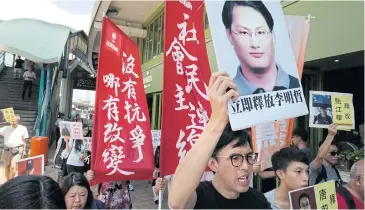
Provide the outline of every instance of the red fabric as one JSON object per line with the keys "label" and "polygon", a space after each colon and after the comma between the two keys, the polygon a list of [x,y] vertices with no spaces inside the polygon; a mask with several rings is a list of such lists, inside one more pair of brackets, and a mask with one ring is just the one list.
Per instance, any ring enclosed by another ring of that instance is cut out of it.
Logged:
{"label": "red fabric", "polygon": [[206,48],[204,33],[204,1],[165,1],[164,60],[163,99],[162,105],[163,109],[162,116],[161,143],[160,168],[162,176],[174,174],[176,168],[180,159],[184,157],[187,152],[198,138],[211,113],[210,105],[207,96],[206,90],[211,74]]}
{"label": "red fabric", "polygon": [[[336,193],[337,200],[338,204],[338,209],[348,209],[347,203],[346,202],[344,198],[338,193]],[[352,199],[353,198],[357,209],[365,209],[365,204],[358,199],[352,195]]]}
{"label": "red fabric", "polygon": [[[129,180],[150,180],[154,171],[153,158],[153,151],[150,126],[149,114],[144,89],[138,46],[133,41],[108,19],[104,16],[102,26],[97,77],[95,111],[92,142],[91,168],[95,173],[95,178],[92,184],[110,181]],[[141,136],[138,139],[134,136]]]}

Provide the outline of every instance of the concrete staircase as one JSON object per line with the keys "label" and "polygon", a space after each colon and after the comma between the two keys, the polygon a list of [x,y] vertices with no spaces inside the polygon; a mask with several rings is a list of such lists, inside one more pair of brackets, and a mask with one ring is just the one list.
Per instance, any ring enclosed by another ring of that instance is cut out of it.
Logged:
{"label": "concrete staircase", "polygon": [[[33,130],[36,119],[38,105],[39,85],[39,80],[40,70],[36,70],[37,80],[33,81],[32,94],[31,99],[27,99],[27,91],[26,93],[24,102],[21,97],[23,86],[23,80],[13,80],[13,68],[7,66],[0,74],[0,109],[9,107],[13,107],[16,114],[20,114],[20,124],[27,127],[29,135],[29,141],[35,134],[35,130]],[[4,148],[4,139],[0,135],[0,149]],[[27,150],[29,150],[29,142],[28,140]]]}

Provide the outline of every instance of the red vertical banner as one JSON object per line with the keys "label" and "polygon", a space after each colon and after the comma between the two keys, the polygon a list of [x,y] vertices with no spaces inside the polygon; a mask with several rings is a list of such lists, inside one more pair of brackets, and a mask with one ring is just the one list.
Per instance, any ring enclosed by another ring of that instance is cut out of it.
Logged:
{"label": "red vertical banner", "polygon": [[161,144],[160,151],[160,168],[162,176],[174,174],[176,167],[193,145],[198,139],[204,127],[208,122],[211,111],[210,105],[207,94],[207,87],[211,74],[206,48],[204,32],[204,1],[165,1],[164,60],[162,115]]}
{"label": "red vertical banner", "polygon": [[147,103],[145,97],[139,52],[138,47],[134,42],[106,17],[103,18],[100,46],[99,65],[97,74],[96,95],[95,111],[92,141],[91,169],[95,172],[95,178],[92,183],[99,183],[107,181],[132,180],[151,179],[154,170],[153,159],[153,151]]}

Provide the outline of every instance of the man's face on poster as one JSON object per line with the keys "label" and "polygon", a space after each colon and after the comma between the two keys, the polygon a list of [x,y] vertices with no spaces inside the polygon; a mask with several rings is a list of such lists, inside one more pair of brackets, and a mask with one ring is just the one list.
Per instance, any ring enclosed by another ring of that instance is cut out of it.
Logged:
{"label": "man's face on poster", "polygon": [[311,209],[310,202],[308,197],[304,197],[300,199],[300,209]]}
{"label": "man's face on poster", "polygon": [[326,108],[320,108],[320,112],[321,116],[327,116],[327,112]]}
{"label": "man's face on poster", "polygon": [[266,69],[272,66],[275,61],[274,50],[274,45],[273,36],[267,23],[265,19],[261,13],[250,7],[244,6],[240,6],[236,5],[233,9],[232,16],[232,22],[231,29],[226,29],[227,36],[232,45],[241,64],[246,65],[248,69],[255,71],[257,73],[264,73]]}

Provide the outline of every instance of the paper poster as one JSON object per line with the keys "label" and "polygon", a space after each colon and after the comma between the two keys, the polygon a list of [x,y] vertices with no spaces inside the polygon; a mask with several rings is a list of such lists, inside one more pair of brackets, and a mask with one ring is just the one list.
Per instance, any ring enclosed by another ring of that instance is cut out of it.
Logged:
{"label": "paper poster", "polygon": [[0,109],[0,123],[9,122],[11,122],[15,117],[15,113],[12,107],[8,108],[2,109]]}
{"label": "paper poster", "polygon": [[[268,168],[272,167],[271,159],[271,155],[282,148],[290,146],[291,140],[291,136],[294,124],[294,118],[290,119],[275,121],[262,124],[258,126],[252,127],[252,139],[254,151],[261,153],[261,170],[264,170]],[[308,20],[306,16],[287,16],[286,14],[285,18],[294,54],[296,58],[299,76],[301,77],[303,69],[304,60],[307,43],[309,32],[310,21]],[[266,139],[274,138],[271,142],[274,144],[267,144],[260,142]],[[263,127],[275,127],[275,132],[273,132],[269,129],[262,129]],[[261,151],[261,145],[265,145],[269,148],[264,147]],[[262,138],[263,135],[266,138]]]}
{"label": "paper poster", "polygon": [[238,100],[234,102],[229,102],[228,106],[230,122],[233,130],[238,130],[263,123],[278,120],[296,117],[308,114],[308,111],[300,81],[298,71],[296,60],[293,53],[286,24],[280,2],[279,0],[275,1],[269,0],[261,1],[257,0],[237,1],[206,1],[206,8],[209,21],[212,38],[219,69],[228,73],[233,79],[237,86],[240,96]]}
{"label": "paper poster", "polygon": [[44,175],[44,155],[40,155],[32,157],[23,159],[17,162],[17,170],[18,176],[23,175]]}
{"label": "paper poster", "polygon": [[83,140],[84,150],[84,154],[83,156],[85,164],[90,165],[91,159],[91,154],[92,142],[92,138],[90,137],[83,137],[82,140]]}
{"label": "paper poster", "polygon": [[153,146],[154,148],[158,146],[160,146],[160,139],[161,131],[159,130],[151,130],[152,136],[152,140]]}
{"label": "paper poster", "polygon": [[59,123],[60,131],[60,135],[62,138],[69,137],[67,138],[77,139],[81,139],[83,138],[83,134],[82,123],[80,122],[74,122],[64,121],[60,121]]}
{"label": "paper poster", "polygon": [[291,209],[318,209],[323,210],[334,209],[338,209],[336,193],[335,181],[330,181],[308,187],[292,191],[289,192],[290,203]]}
{"label": "paper poster", "polygon": [[85,150],[90,151],[91,151],[92,143],[92,138],[90,137],[83,137],[82,140],[83,140],[84,148]]}
{"label": "paper poster", "polygon": [[335,123],[338,125],[337,129],[344,130],[350,130],[355,128],[354,108],[352,100],[353,96],[352,94],[344,93],[329,92],[319,91],[310,91],[310,100],[309,102],[310,106],[310,110],[309,127],[322,128],[328,128],[329,124]]}

